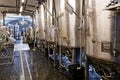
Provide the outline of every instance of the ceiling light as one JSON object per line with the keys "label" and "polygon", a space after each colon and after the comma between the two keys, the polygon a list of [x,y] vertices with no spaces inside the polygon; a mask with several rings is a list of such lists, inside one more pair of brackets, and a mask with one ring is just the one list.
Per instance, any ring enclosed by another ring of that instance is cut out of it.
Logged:
{"label": "ceiling light", "polygon": [[20,12],[24,11],[23,10],[23,6],[20,7]]}
{"label": "ceiling light", "polygon": [[24,0],[20,1],[23,3],[26,1]]}

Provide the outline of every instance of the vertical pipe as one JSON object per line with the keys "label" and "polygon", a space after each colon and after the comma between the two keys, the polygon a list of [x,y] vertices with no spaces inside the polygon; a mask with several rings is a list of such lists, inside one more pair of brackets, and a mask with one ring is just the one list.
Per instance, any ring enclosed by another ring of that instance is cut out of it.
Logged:
{"label": "vertical pipe", "polygon": [[60,56],[59,66],[61,69],[62,61],[62,57],[61,46],[59,46],[59,50]]}
{"label": "vertical pipe", "polygon": [[[82,65],[82,28],[80,30],[80,68]],[[83,11],[82,13],[83,9],[83,0],[81,0],[80,5],[80,18],[82,19],[83,15]],[[82,24],[83,24],[81,19],[80,21],[81,23]],[[82,27],[84,25],[80,26]]]}
{"label": "vertical pipe", "polygon": [[85,80],[89,80],[89,61],[87,57],[85,57]]}
{"label": "vertical pipe", "polygon": [[[56,28],[55,32],[57,35],[57,22],[56,13],[55,0],[52,0],[52,5],[53,3],[52,8],[52,25],[53,25],[56,27],[55,30]],[[54,39],[55,43],[53,45],[53,51],[55,60],[54,61],[54,67],[56,64],[56,54],[57,42],[57,36],[56,34],[54,38],[55,40]]]}
{"label": "vertical pipe", "polygon": [[15,31],[15,24],[14,27],[14,37],[16,40]]}
{"label": "vertical pipe", "polygon": [[72,64],[76,63],[75,62],[75,51],[73,47],[72,54]]}
{"label": "vertical pipe", "polygon": [[48,57],[49,59],[50,51],[50,46],[48,41]]}
{"label": "vertical pipe", "polygon": [[[86,24],[85,23],[85,51],[84,49],[85,55],[85,77],[84,75],[85,79],[85,80],[89,80],[89,61],[86,54],[86,50],[87,40],[87,27],[86,26],[87,26],[87,22],[85,21]],[[84,0],[84,4],[85,14],[85,18],[86,20],[87,15],[86,11],[87,12],[86,10],[88,9],[85,7],[87,7],[89,0]]]}
{"label": "vertical pipe", "polygon": [[55,23],[56,27],[55,34],[56,32],[55,39],[55,43],[57,47],[58,43],[58,20],[59,19],[55,18]]}
{"label": "vertical pipe", "polygon": [[113,43],[114,41],[113,45],[113,48],[116,49],[116,39],[117,35],[116,37],[117,31],[116,33],[117,21],[117,11],[115,11],[115,26],[114,30],[115,28],[114,36],[113,41],[114,39]]}
{"label": "vertical pipe", "polygon": [[16,10],[17,12],[17,7],[18,1],[16,0]]}
{"label": "vertical pipe", "polygon": [[33,27],[33,15],[31,16],[32,18],[32,29]]}
{"label": "vertical pipe", "polygon": [[33,34],[34,36],[34,15],[32,15],[32,22]]}
{"label": "vertical pipe", "polygon": [[[70,26],[69,22],[70,24],[69,12],[68,13],[66,10],[65,15],[66,20],[65,18],[66,24],[65,26],[67,27],[67,39],[68,37],[67,41],[68,47],[70,46]],[[64,6],[65,4],[66,6],[66,2],[68,2],[68,0],[65,0]]]}
{"label": "vertical pipe", "polygon": [[3,24],[5,27],[5,17],[6,13],[3,12]]}
{"label": "vertical pipe", "polygon": [[35,35],[36,37],[35,32],[34,20],[34,14],[32,17],[32,24],[33,30],[34,42],[34,49],[35,47]]}
{"label": "vertical pipe", "polygon": [[56,66],[56,52],[55,48],[57,48],[55,46],[57,45],[53,44],[53,49],[54,61],[54,66]]}
{"label": "vertical pipe", "polygon": [[[44,14],[45,20],[45,49],[47,45],[47,31],[46,33],[47,29],[47,10],[46,10],[44,5],[43,5],[45,13],[44,12],[45,16]],[[45,2],[45,6],[47,3],[48,2]]]}
{"label": "vertical pipe", "polygon": [[80,68],[82,65],[82,38],[81,40],[82,36],[82,31],[80,29]]}

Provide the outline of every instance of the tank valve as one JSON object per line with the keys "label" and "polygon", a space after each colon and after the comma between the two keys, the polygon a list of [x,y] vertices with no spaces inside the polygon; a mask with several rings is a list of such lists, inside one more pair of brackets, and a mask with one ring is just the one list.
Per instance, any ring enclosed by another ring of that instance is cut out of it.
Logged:
{"label": "tank valve", "polygon": [[112,49],[110,53],[111,53],[112,56],[117,57],[119,56],[120,52],[118,50],[114,49]]}

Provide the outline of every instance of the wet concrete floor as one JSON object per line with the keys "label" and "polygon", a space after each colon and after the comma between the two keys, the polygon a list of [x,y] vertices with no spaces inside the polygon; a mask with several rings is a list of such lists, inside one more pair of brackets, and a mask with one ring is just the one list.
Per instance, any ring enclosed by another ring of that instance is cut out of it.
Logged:
{"label": "wet concrete floor", "polygon": [[[14,59],[13,64],[10,64],[0,65],[0,74],[0,80],[68,80],[63,74],[50,63],[45,56],[45,54],[39,51],[41,50],[37,49],[35,50],[37,51],[28,50],[30,51],[15,51],[14,53],[13,49],[11,49],[11,53],[13,53]],[[6,59],[2,59],[3,61]],[[3,62],[0,63],[1,64]]]}

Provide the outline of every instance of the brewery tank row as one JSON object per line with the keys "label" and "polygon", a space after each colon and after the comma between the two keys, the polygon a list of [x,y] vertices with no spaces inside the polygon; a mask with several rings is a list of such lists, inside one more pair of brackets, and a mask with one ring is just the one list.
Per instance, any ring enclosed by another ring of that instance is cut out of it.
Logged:
{"label": "brewery tank row", "polygon": [[[28,42],[31,47],[32,45],[34,49],[36,48],[40,49],[40,51],[44,53],[47,59],[58,69],[62,69],[65,75],[69,74],[71,79],[74,80],[89,80],[119,80],[120,78],[120,30],[119,26],[120,16],[120,0],[38,0],[39,4],[40,5],[36,8],[35,15],[34,13],[36,27],[28,27],[26,31],[26,41],[24,42]],[[15,37],[17,40],[20,33],[19,32],[19,27],[17,24],[14,28]]]}
{"label": "brewery tank row", "polygon": [[[45,0],[47,1],[40,2],[40,4],[35,13],[36,23],[37,28],[35,30],[36,43],[36,47],[40,47],[41,51],[45,53],[46,53],[46,57],[50,58],[51,61],[52,59],[53,65],[54,65],[64,69],[68,71],[72,74],[76,71],[75,70],[84,74],[86,80],[91,73],[87,71],[90,71],[91,67],[95,69],[95,75],[99,75],[97,77],[100,79],[119,79],[120,71],[120,61],[119,36],[120,31],[119,24],[119,0],[67,0]],[[79,76],[81,75],[77,76],[75,77],[81,77]]]}

